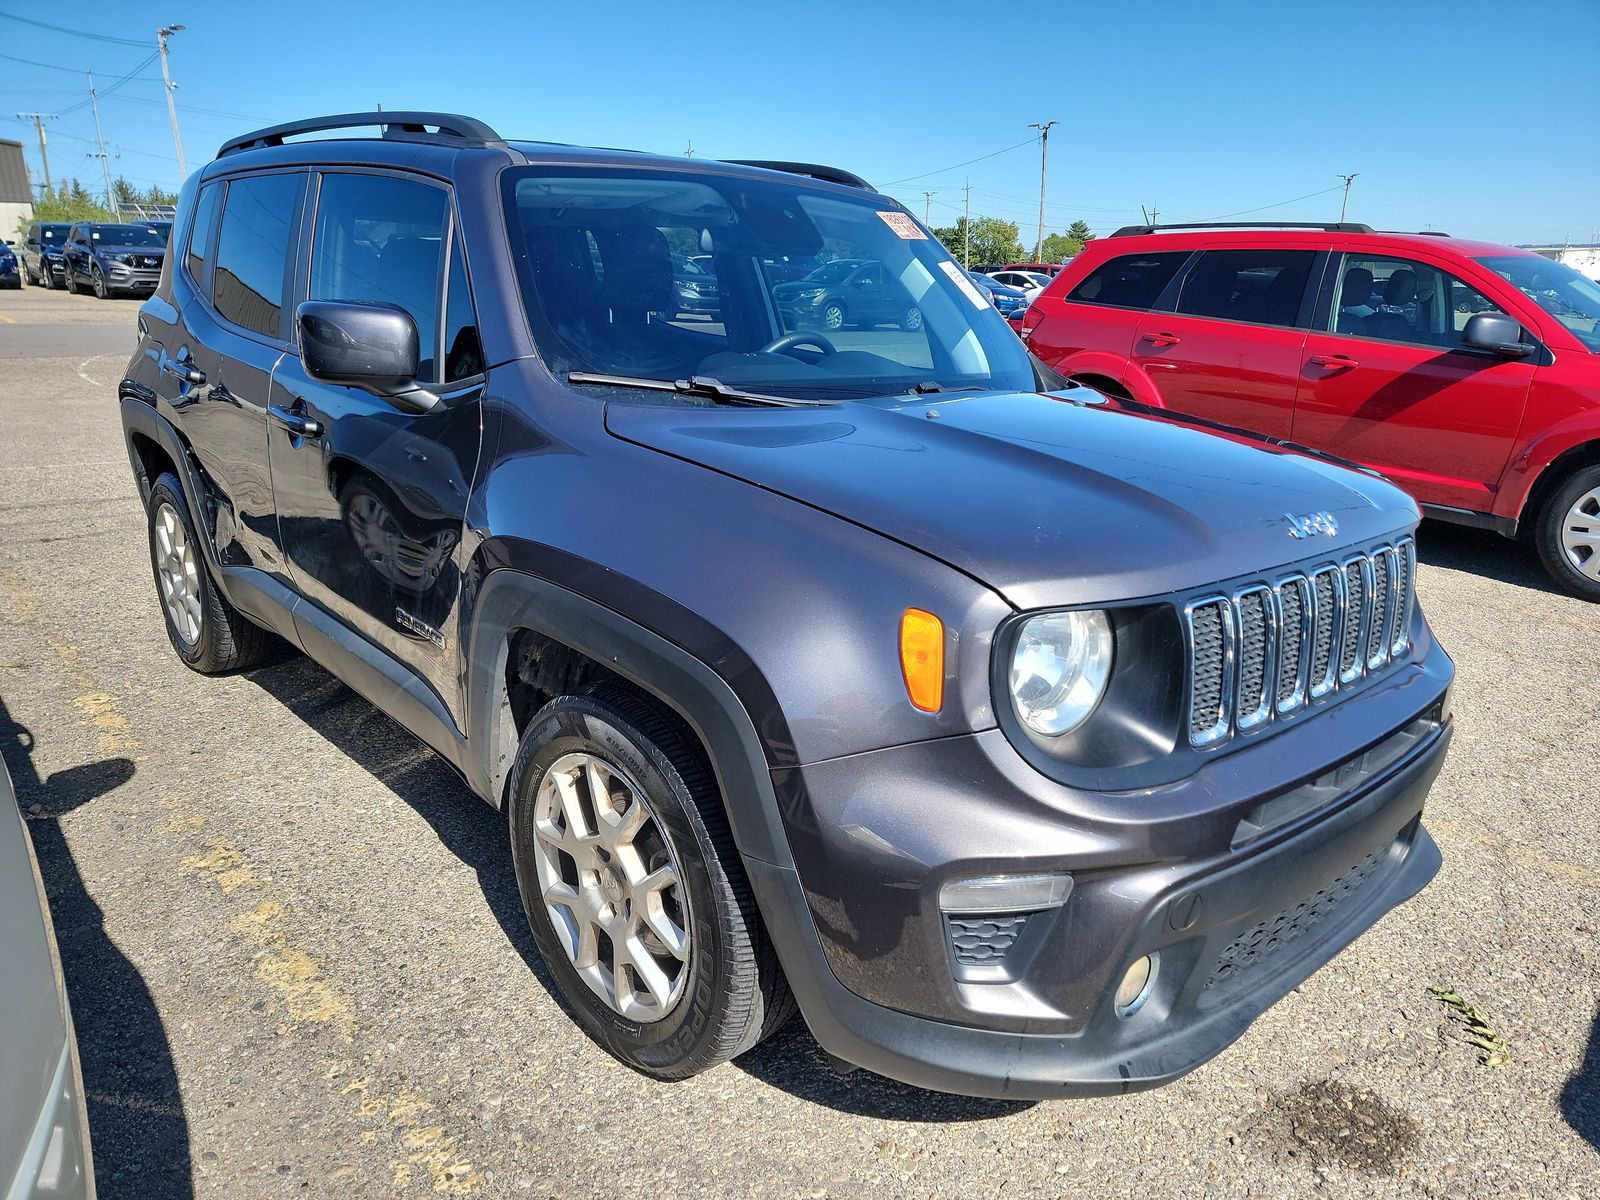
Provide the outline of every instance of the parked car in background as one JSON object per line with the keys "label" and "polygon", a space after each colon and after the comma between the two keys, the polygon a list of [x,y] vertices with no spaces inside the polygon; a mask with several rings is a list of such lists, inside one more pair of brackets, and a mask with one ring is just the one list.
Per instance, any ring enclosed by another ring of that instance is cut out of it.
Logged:
{"label": "parked car in background", "polygon": [[[720,313],[719,291],[714,268],[709,262],[699,263],[685,256],[676,254],[672,256],[673,268],[673,316],[685,314],[715,317]],[[701,256],[706,260],[711,256]]]}
{"label": "parked car in background", "polygon": [[[388,111],[292,123],[235,138],[183,188],[171,270],[140,312],[139,342],[117,391],[131,468],[144,505],[155,599],[175,655],[199,673],[241,670],[268,653],[271,629],[314,657],[445,757],[504,818],[520,897],[551,988],[580,1027],[617,1059],[657,1079],[684,1079],[752,1048],[798,1010],[829,1055],[919,1086],[1009,1098],[1124,1093],[1165,1083],[1221,1052],[1261,1013],[1433,877],[1441,859],[1420,818],[1451,737],[1451,664],[1415,601],[1412,501],[1396,487],[1327,462],[1113,410],[1082,389],[1066,404],[972,281],[904,207],[836,168],[742,164],[513,141],[469,117]],[[676,244],[711,245],[725,317],[719,324],[660,321]],[[768,263],[843,251],[804,281],[774,282]],[[792,313],[823,319],[836,299],[849,304],[825,330],[792,328]],[[336,135],[394,122],[404,139]]]}
{"label": "parked car in background", "polygon": [[1028,294],[1021,288],[1002,283],[993,276],[970,271],[968,278],[988,292],[991,302],[1004,316],[1018,310],[1026,308],[1028,304]]}
{"label": "parked car in background", "polygon": [[799,281],[778,284],[771,291],[779,312],[791,328],[816,328],[838,331],[849,326],[865,328],[892,324],[908,330],[921,329],[922,309],[899,282],[888,275],[880,261],[843,258],[822,264]]}
{"label": "parked car in background", "polygon": [[124,292],[145,297],[153,292],[160,277],[170,230],[155,224],[124,224],[81,222],[73,225],[62,252],[64,282],[69,292],[77,292],[80,286],[87,286],[102,300]]}
{"label": "parked car in background", "polygon": [[23,272],[30,283],[48,288],[61,284],[64,280],[61,253],[72,227],[69,223],[33,222],[20,248]]}
{"label": "parked car in background", "polygon": [[1531,538],[1552,578],[1575,594],[1600,602],[1600,287],[1571,268],[1525,251],[1440,235],[1379,233],[1362,224],[1225,228],[1201,226],[1131,227],[1092,242],[1032,307],[1026,319],[1030,349],[1060,373],[1114,396],[1299,443],[1368,465],[1409,490],[1429,516]]}
{"label": "parked car in background", "polygon": [[0,242],[0,287],[18,288],[22,287],[22,269],[15,250],[10,242]]}
{"label": "parked car in background", "polygon": [[72,1019],[48,903],[31,842],[5,763],[0,762],[0,965],[0,1148],[0,1185],[7,1200],[92,1200],[95,1193],[86,1101]]}
{"label": "parked car in background", "polygon": [[1025,322],[1027,311],[1031,305],[1014,309],[1011,313],[1005,315],[1009,326],[1025,341],[1027,337]]}
{"label": "parked car in background", "polygon": [[1017,270],[1005,270],[989,273],[989,278],[1006,285],[1020,289],[1030,294],[1030,303],[1033,295],[1039,292],[1051,282],[1052,276],[1036,272]]}

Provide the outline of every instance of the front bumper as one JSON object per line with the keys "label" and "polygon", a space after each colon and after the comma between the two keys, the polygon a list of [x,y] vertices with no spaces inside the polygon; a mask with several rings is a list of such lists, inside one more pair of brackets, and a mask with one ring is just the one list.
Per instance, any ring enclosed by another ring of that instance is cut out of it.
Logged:
{"label": "front bumper", "polygon": [[[781,774],[777,780],[798,870],[749,863],[751,880],[808,1022],[822,1046],[838,1058],[918,1086],[976,1096],[1042,1098],[1118,1093],[1157,1086],[1198,1067],[1239,1037],[1257,1016],[1430,880],[1441,859],[1419,816],[1452,734],[1444,703],[1452,669],[1434,645],[1428,655],[1361,699],[1168,788],[1081,800],[1073,814],[1030,767],[1014,773],[998,731],[882,751]],[[1008,952],[1008,970],[966,979],[937,898],[942,881],[980,873],[1067,872],[1075,885],[1064,907],[1032,915]],[[1240,842],[1248,813],[1331,768],[1348,784],[1319,805]],[[1126,968],[1147,954],[1158,961],[1149,998],[1136,1013],[1118,1017],[1111,997]],[[1177,821],[1151,820],[1149,814],[1187,808]]]}
{"label": "front bumper", "polygon": [[130,267],[122,264],[111,264],[103,269],[108,287],[114,291],[124,291],[147,294],[153,293],[159,282],[161,274],[160,268],[151,269]]}

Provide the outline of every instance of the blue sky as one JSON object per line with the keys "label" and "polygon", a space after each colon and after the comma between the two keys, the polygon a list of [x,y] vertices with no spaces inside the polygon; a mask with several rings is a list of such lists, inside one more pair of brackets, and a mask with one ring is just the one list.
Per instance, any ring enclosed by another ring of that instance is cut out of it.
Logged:
{"label": "blue sky", "polygon": [[[1039,151],[1028,122],[1059,121],[1051,136],[1049,228],[1082,218],[1100,232],[1140,218],[1139,205],[1157,205],[1164,221],[1249,216],[1290,220],[1337,218],[1339,172],[1356,172],[1349,217],[1383,228],[1435,228],[1496,242],[1591,241],[1600,222],[1600,71],[1600,4],[1593,0],[1299,3],[1147,0],[1140,4],[1007,3],[721,2],[542,4],[419,3],[246,5],[167,0],[158,6],[84,1],[67,6],[0,4],[4,12],[142,46],[56,33],[0,15],[0,134],[23,141],[36,179],[40,168],[32,126],[12,119],[14,110],[63,111],[87,98],[83,69],[94,69],[114,174],[174,186],[178,174],[156,62],[112,90],[152,50],[158,24],[186,23],[171,48],[188,167],[199,167],[226,136],[300,115],[373,108],[437,108],[480,116],[507,135],[613,146],[718,157],[778,157],[837,163],[865,176],[921,214],[930,189],[934,225],[950,223],[971,180],[973,213],[1016,220],[1030,245],[1037,222]],[[49,124],[52,172],[100,188],[87,105]]]}

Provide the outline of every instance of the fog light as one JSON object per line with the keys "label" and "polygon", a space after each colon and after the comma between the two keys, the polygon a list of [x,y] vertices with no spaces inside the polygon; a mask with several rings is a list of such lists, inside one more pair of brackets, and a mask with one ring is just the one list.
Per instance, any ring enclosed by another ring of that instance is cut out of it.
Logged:
{"label": "fog light", "polygon": [[1114,999],[1116,1015],[1125,1018],[1130,1016],[1141,1008],[1149,996],[1156,974],[1157,956],[1143,956],[1128,968],[1119,985]]}

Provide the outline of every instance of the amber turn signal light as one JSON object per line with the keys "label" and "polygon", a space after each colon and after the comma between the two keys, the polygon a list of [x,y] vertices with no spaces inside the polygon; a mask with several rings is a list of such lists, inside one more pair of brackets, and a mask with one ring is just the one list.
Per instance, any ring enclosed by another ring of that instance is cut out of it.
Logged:
{"label": "amber turn signal light", "polygon": [[941,708],[944,677],[944,630],[941,620],[936,615],[912,607],[903,614],[900,627],[900,654],[903,674],[909,698],[913,706],[922,711],[937,712]]}

